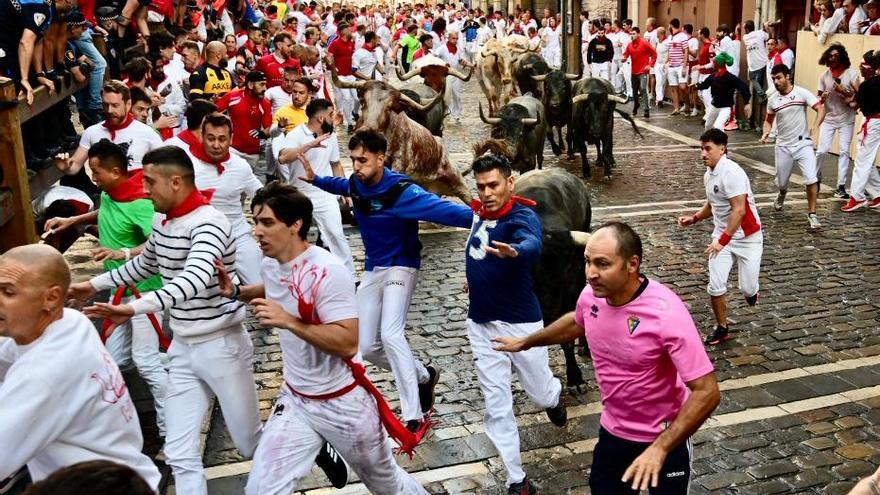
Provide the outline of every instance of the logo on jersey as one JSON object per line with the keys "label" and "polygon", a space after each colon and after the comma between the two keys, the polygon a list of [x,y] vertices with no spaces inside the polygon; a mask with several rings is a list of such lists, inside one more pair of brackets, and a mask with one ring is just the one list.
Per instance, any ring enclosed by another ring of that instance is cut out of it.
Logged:
{"label": "logo on jersey", "polygon": [[637,316],[633,315],[630,315],[627,319],[628,330],[629,330],[630,335],[632,335],[640,324],[640,320]]}
{"label": "logo on jersey", "polygon": [[719,188],[717,184],[715,184],[713,190],[715,194],[718,194],[719,192]]}
{"label": "logo on jersey", "polygon": [[46,19],[47,18],[45,14],[40,13],[36,13],[33,15],[33,19],[36,26],[41,26]]}
{"label": "logo on jersey", "polygon": [[594,318],[597,318],[598,316],[598,310],[599,310],[598,306],[594,304],[594,305],[591,306],[590,311],[590,316]]}

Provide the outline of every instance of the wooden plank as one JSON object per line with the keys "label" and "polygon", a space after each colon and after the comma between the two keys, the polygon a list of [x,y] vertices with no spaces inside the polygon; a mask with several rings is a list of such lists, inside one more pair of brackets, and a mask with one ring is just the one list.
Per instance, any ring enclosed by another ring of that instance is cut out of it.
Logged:
{"label": "wooden plank", "polygon": [[[19,109],[14,106],[5,106],[0,109],[0,166],[3,172],[3,186],[12,192],[12,219],[0,228],[0,252],[4,252],[12,247],[35,242],[37,237],[30,200],[30,191],[27,179],[28,176],[23,147]],[[2,77],[0,81],[0,101],[7,102],[17,101],[15,86],[11,80]]]}
{"label": "wooden plank", "polygon": [[26,122],[37,115],[47,110],[56,104],[65,100],[74,93],[88,84],[88,78],[84,83],[78,84],[71,80],[71,84],[65,86],[62,80],[62,88],[54,93],[50,95],[47,88],[43,85],[36,88],[34,93],[34,103],[30,106],[26,104],[26,100],[23,96],[18,99],[19,118],[21,123]]}

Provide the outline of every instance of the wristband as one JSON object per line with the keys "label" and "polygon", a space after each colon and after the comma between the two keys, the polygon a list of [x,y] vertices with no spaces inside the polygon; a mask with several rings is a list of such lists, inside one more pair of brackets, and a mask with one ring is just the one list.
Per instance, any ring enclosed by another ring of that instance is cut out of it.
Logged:
{"label": "wristband", "polygon": [[131,258],[131,250],[128,248],[122,248],[121,251],[123,252],[125,259],[125,261],[129,261]]}
{"label": "wristband", "polygon": [[233,285],[233,292],[229,298],[237,301],[241,293],[240,287],[237,285]]}
{"label": "wristband", "polygon": [[725,232],[719,237],[718,242],[723,246],[724,246],[728,245],[731,240],[731,236]]}

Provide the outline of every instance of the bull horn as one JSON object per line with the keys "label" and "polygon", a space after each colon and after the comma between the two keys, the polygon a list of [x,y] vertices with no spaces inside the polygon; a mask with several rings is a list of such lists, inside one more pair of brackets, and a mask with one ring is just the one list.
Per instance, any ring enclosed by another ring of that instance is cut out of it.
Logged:
{"label": "bull horn", "polygon": [[524,118],[520,119],[522,124],[525,126],[532,126],[536,125],[540,122],[540,118]]}
{"label": "bull horn", "polygon": [[439,93],[430,101],[424,104],[417,102],[401,92],[400,96],[401,100],[413,109],[422,112],[430,110],[434,106],[443,99],[443,93]]}
{"label": "bull horn", "polygon": [[331,71],[331,76],[333,83],[337,88],[342,89],[360,89],[367,82],[362,80],[358,81],[342,81],[338,78],[339,77],[335,69]]}
{"label": "bull horn", "polygon": [[623,104],[627,103],[629,101],[627,99],[616,95],[613,95],[609,94],[608,96],[608,100],[611,101],[618,103]]}
{"label": "bull horn", "polygon": [[581,77],[580,76],[579,74],[566,73],[565,75],[565,79],[570,80],[577,80]]}
{"label": "bull horn", "polygon": [[580,94],[575,96],[572,100],[573,105],[578,103],[588,101],[590,96],[589,94]]}
{"label": "bull horn", "polygon": [[534,64],[526,64],[521,67],[526,70],[531,70],[534,66]]}
{"label": "bull horn", "polygon": [[462,80],[463,81],[468,82],[472,75],[474,70],[473,66],[471,66],[467,75],[466,76],[462,73],[456,69],[450,67],[448,74]]}
{"label": "bull horn", "polygon": [[492,125],[496,125],[500,123],[501,119],[496,117],[492,117],[488,118],[484,115],[481,102],[479,104],[479,115],[482,121],[487,124]]}
{"label": "bull horn", "polygon": [[590,233],[581,231],[570,231],[571,238],[575,245],[582,246],[580,247],[585,247],[591,235]]}
{"label": "bull horn", "polygon": [[530,76],[533,80],[538,82],[542,82],[547,78],[547,74],[542,74],[544,75],[532,75]]}
{"label": "bull horn", "polygon": [[405,74],[403,73],[400,65],[397,65],[396,68],[397,75],[399,80],[404,81],[408,80],[420,74],[420,69],[412,69]]}

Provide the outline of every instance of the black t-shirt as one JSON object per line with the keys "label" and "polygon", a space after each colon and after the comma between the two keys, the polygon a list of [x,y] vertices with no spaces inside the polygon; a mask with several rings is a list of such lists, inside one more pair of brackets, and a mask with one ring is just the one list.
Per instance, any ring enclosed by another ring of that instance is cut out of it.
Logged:
{"label": "black t-shirt", "polygon": [[606,37],[601,41],[597,36],[588,44],[588,63],[602,63],[611,61],[614,53],[614,49],[611,40]]}
{"label": "black t-shirt", "polygon": [[5,57],[17,58],[17,51],[24,29],[29,30],[36,34],[38,39],[44,36],[52,20],[51,3],[45,0],[0,0],[0,47],[5,53]]}
{"label": "black t-shirt", "polygon": [[880,76],[876,76],[865,80],[861,83],[856,96],[856,100],[863,115],[868,116],[880,113]]}

